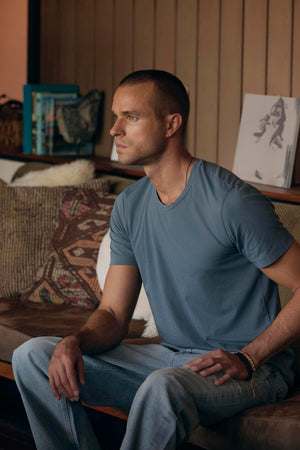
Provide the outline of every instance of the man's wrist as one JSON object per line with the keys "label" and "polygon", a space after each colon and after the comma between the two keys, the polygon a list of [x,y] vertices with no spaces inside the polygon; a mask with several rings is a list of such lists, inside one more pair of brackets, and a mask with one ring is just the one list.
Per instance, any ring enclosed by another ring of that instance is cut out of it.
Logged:
{"label": "man's wrist", "polygon": [[66,343],[64,344],[74,345],[78,345],[76,346],[80,347],[81,340],[79,334],[73,334],[75,335],[70,335],[65,337],[63,340]]}
{"label": "man's wrist", "polygon": [[238,356],[245,366],[248,373],[248,379],[251,379],[253,375],[253,374],[256,370],[256,367],[253,360],[250,355],[243,351],[239,351],[234,354],[237,356]]}

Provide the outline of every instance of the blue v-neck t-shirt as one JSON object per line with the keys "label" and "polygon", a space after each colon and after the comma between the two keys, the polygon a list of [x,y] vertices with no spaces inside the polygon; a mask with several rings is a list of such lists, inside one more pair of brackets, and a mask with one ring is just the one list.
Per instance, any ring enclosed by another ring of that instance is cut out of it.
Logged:
{"label": "blue v-neck t-shirt", "polygon": [[240,349],[254,339],[272,323],[280,309],[277,285],[265,276],[260,269],[274,263],[292,244],[293,238],[282,225],[274,211],[272,203],[255,189],[242,181],[230,172],[214,164],[199,160],[195,160],[187,185],[175,202],[170,205],[162,204],[150,179],[145,177],[127,188],[116,200],[111,219],[111,265],[137,265],[139,269],[160,336],[164,342],[177,348],[196,348],[209,351],[218,348],[232,352]]}

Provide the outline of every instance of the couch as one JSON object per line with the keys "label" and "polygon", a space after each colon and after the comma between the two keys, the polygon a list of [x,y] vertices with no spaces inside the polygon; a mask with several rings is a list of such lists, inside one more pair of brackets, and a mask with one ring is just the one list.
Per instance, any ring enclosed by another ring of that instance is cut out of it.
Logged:
{"label": "couch", "polygon": [[[64,337],[82,326],[101,300],[101,291],[96,272],[97,257],[101,242],[107,231],[112,207],[118,193],[133,180],[107,175],[101,175],[78,185],[54,186],[34,186],[0,185],[0,361],[0,375],[13,378],[10,366],[13,349],[32,337],[44,335]],[[296,352],[295,371],[295,383],[286,400],[269,405],[253,408],[210,427],[197,427],[189,441],[198,447],[208,449],[300,449],[300,340],[294,347]],[[296,239],[300,241],[300,205],[275,203],[275,207],[282,221]],[[132,319],[127,339],[137,344],[159,342],[159,337],[145,338],[141,336],[145,326],[145,320]],[[285,289],[279,288],[282,306],[289,300],[290,295]],[[124,418],[124,413],[99,406],[99,410]],[[25,170],[19,170],[14,179],[21,178]],[[29,170],[34,170],[30,164]]]}

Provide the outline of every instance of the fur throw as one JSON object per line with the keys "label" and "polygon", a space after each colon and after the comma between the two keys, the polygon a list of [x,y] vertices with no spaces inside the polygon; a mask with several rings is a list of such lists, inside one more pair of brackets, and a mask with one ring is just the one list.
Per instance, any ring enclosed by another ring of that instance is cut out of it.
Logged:
{"label": "fur throw", "polygon": [[68,163],[54,166],[46,169],[40,170],[32,171],[17,179],[10,183],[10,186],[45,186],[50,187],[82,184],[93,179],[95,175],[94,164],[92,161],[81,159]]}

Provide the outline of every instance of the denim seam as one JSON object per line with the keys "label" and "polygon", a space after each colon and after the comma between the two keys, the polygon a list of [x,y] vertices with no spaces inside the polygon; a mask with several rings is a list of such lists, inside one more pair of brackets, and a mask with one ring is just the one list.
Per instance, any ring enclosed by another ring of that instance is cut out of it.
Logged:
{"label": "denim seam", "polygon": [[59,400],[61,407],[65,424],[68,426],[64,428],[70,430],[70,441],[72,438],[72,448],[77,449],[81,448],[80,447],[77,436],[76,431],[74,434],[74,428],[72,422],[70,418],[69,408],[67,406],[67,402],[68,400],[63,396],[62,395],[60,400]]}

